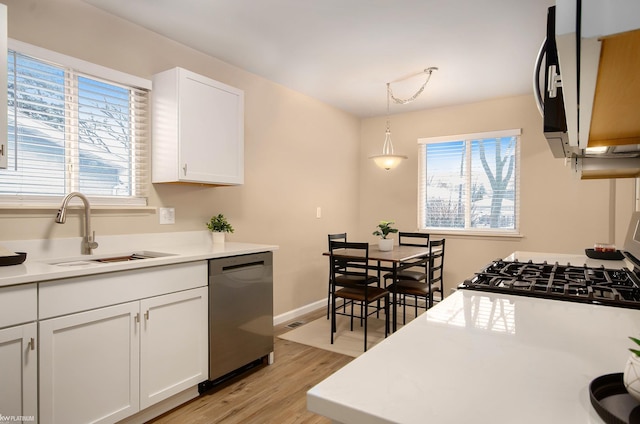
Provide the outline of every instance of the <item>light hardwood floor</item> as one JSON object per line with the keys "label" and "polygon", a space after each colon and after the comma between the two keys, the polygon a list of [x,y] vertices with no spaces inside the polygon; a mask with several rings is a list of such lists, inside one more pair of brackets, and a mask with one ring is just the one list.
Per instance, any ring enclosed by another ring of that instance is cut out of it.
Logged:
{"label": "light hardwood floor", "polygon": [[[214,423],[235,424],[268,424],[318,423],[329,424],[330,420],[306,410],[306,392],[316,384],[351,361],[351,357],[280,339],[276,336],[290,330],[286,326],[290,323],[285,323],[276,327],[274,340],[275,362],[271,365],[260,365],[240,377],[222,384],[188,403],[153,420],[153,424],[210,424]],[[326,310],[322,309],[296,319],[296,321],[308,322],[325,314]]]}

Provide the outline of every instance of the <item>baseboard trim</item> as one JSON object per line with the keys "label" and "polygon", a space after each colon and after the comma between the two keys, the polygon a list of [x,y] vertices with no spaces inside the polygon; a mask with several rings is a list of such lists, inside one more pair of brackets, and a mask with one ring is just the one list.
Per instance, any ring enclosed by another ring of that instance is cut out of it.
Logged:
{"label": "baseboard trim", "polygon": [[[299,317],[306,314],[314,311],[321,308],[326,308],[327,302],[327,298],[308,304],[296,309],[289,311],[274,317],[273,322],[274,326],[290,321],[294,320]],[[438,303],[441,299],[441,297],[438,293],[438,295],[434,296],[434,301]],[[424,308],[424,302],[420,303]]]}
{"label": "baseboard trim", "polygon": [[327,302],[327,298],[308,304],[296,309],[289,311],[274,317],[274,326],[296,319],[298,317],[314,311],[321,308],[326,308]]}

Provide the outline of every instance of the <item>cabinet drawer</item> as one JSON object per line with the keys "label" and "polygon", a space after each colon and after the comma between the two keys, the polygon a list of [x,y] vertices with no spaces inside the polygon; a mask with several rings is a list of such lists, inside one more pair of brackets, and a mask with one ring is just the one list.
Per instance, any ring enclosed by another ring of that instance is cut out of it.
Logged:
{"label": "cabinet drawer", "polygon": [[30,284],[6,287],[0,288],[0,311],[3,311],[0,315],[0,328],[37,320],[37,287],[35,283]]}
{"label": "cabinet drawer", "polygon": [[97,308],[204,286],[208,285],[207,268],[207,261],[193,262],[94,275],[40,283],[39,292],[39,318],[43,319]]}

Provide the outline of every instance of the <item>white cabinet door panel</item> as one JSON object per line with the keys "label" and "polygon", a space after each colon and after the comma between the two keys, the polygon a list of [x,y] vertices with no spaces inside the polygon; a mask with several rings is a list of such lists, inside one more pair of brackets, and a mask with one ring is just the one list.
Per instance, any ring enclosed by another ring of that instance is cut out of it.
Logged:
{"label": "white cabinet door panel", "polygon": [[181,80],[180,113],[180,163],[188,166],[182,175],[185,180],[234,183],[242,183],[243,167],[242,146],[238,147],[242,129],[239,115],[241,99],[237,92],[218,83],[193,74],[187,74]]}
{"label": "white cabinet door panel", "polygon": [[114,423],[138,411],[139,407],[139,325],[136,321],[139,311],[139,302],[129,303],[47,320],[40,322],[40,401],[41,423],[48,424]]}
{"label": "white cabinet door panel", "polygon": [[222,185],[244,184],[244,91],[181,68],[174,68],[154,75],[153,79],[152,136],[152,183],[176,182],[199,183]]}
{"label": "white cabinet door panel", "polygon": [[202,382],[208,379],[208,287],[200,288],[152,298],[141,301],[141,314],[143,318],[141,326],[141,367],[140,388],[141,392],[140,405],[142,409]]}
{"label": "white cabinet door panel", "polygon": [[23,325],[0,330],[0,415],[9,419],[15,419],[15,417],[26,417],[27,422],[37,422],[37,351],[35,347],[37,328],[35,323]]}

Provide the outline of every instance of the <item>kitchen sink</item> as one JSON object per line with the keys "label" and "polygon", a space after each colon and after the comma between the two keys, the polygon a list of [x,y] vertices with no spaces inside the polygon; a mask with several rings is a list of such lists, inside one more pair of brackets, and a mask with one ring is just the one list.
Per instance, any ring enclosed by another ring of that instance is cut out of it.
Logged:
{"label": "kitchen sink", "polygon": [[119,254],[114,254],[106,256],[94,256],[88,257],[86,256],[63,259],[59,259],[48,263],[52,265],[67,267],[84,266],[93,266],[103,264],[112,263],[133,261],[170,256],[175,256],[175,254],[149,251],[141,251],[139,252]]}

